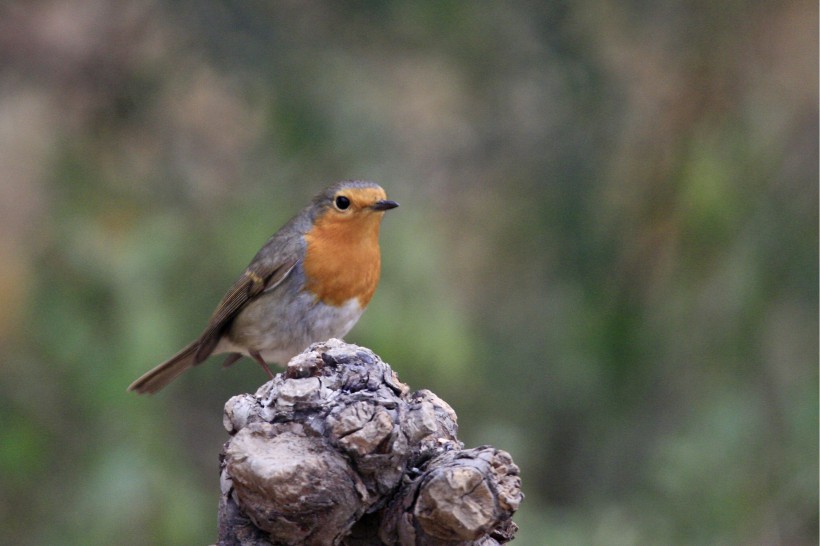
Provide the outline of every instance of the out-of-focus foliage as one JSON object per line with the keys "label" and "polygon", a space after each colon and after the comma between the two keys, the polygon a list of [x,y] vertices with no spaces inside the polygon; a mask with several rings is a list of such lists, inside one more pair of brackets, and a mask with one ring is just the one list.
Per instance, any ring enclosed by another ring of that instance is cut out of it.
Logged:
{"label": "out-of-focus foliage", "polygon": [[104,0],[17,0],[0,6],[0,374],[0,526],[5,544],[207,544],[214,540],[222,405],[233,394],[255,390],[265,377],[247,361],[224,373],[215,360],[194,370],[152,399],[125,393],[128,383],[196,335],[221,295],[265,239],[324,185],[343,178],[376,179],[403,205],[383,222],[383,279],[372,305],[348,339],[375,349],[414,389],[430,388],[455,406],[465,442],[506,448],[522,468],[525,498],[516,544],[816,545],[818,538],[818,73],[817,3],[803,0],[730,1],[412,2],[319,3],[315,2]]}

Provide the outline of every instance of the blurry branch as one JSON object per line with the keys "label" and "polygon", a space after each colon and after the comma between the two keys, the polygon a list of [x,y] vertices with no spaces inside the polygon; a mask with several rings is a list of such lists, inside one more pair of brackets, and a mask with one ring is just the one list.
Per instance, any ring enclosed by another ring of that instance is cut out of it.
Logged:
{"label": "blurry branch", "polygon": [[315,344],[291,361],[288,368],[253,394],[234,396],[225,406],[224,426],[232,436],[223,449],[219,514],[219,545],[408,545],[495,545],[509,542],[517,529],[511,518],[522,500],[519,471],[507,453],[488,446],[465,450],[456,437],[456,415],[448,404],[429,391],[410,392],[393,371],[371,351],[336,340]]}

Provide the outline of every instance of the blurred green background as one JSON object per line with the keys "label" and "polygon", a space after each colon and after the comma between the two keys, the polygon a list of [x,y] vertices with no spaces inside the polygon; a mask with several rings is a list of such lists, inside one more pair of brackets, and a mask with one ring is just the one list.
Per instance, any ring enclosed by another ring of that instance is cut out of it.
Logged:
{"label": "blurred green background", "polygon": [[371,307],[347,339],[378,352],[413,389],[429,388],[453,404],[466,445],[492,444],[509,451],[521,468],[526,499],[515,520],[522,526],[515,545],[810,545],[818,541],[818,4],[807,0],[727,1],[426,2],[267,2],[256,0],[18,0],[0,6],[0,249],[0,525],[4,544],[45,545],[127,544],[204,545],[215,540],[222,405],[232,394],[255,391],[265,376],[247,360],[224,373],[217,359],[187,374],[155,398],[126,393],[127,384],[198,334],[217,301],[265,240],[323,186],[346,177],[376,180],[403,206],[386,217],[382,230],[383,277]]}

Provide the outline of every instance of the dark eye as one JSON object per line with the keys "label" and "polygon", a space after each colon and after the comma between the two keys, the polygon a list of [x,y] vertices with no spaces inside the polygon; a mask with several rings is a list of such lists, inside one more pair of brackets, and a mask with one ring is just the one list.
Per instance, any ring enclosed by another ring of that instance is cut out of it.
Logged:
{"label": "dark eye", "polygon": [[343,210],[347,209],[350,205],[350,201],[347,197],[340,195],[341,196],[337,196],[335,200],[335,204],[338,209]]}

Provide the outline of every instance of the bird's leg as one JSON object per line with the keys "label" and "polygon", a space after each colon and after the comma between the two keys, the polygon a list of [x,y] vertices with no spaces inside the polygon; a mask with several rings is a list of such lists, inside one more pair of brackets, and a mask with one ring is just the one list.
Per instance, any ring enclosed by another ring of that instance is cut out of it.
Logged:
{"label": "bird's leg", "polygon": [[274,375],[267,364],[262,357],[259,352],[255,351],[249,351],[250,356],[263,368],[268,375],[270,379],[273,379]]}
{"label": "bird's leg", "polygon": [[227,368],[233,364],[243,356],[242,354],[238,353],[230,353],[223,363],[223,368]]}

